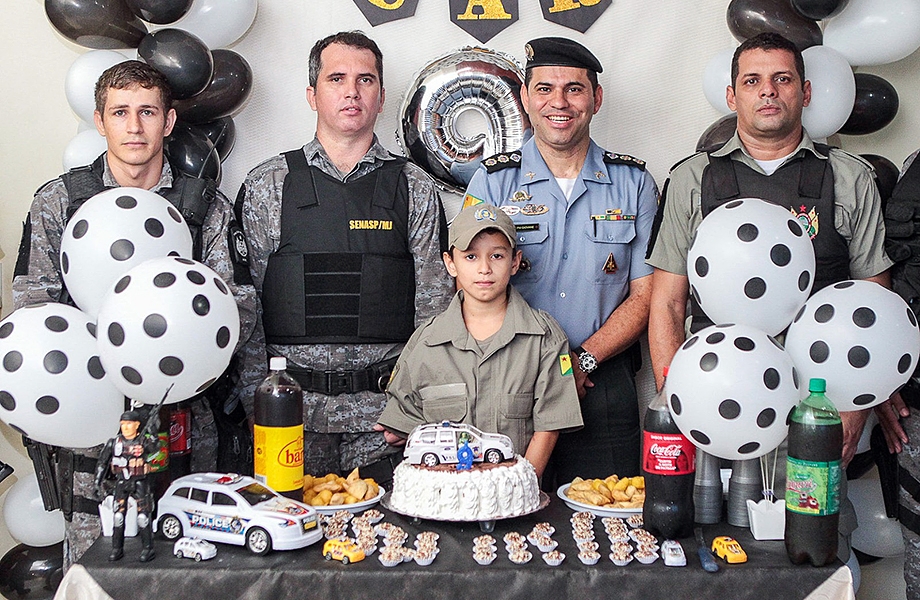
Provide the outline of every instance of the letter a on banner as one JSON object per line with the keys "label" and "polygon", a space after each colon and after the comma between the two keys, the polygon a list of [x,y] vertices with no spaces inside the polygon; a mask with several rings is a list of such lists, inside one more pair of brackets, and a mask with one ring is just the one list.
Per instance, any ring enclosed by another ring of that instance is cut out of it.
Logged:
{"label": "letter a on banner", "polygon": [[375,27],[384,23],[414,16],[419,0],[353,0],[370,24]]}
{"label": "letter a on banner", "polygon": [[578,31],[582,33],[586,32],[611,4],[611,0],[540,0],[541,8],[545,19],[558,24]]}
{"label": "letter a on banner", "polygon": [[449,0],[449,6],[451,13],[451,21],[482,43],[486,43],[493,37],[517,21],[519,17],[518,0]]}

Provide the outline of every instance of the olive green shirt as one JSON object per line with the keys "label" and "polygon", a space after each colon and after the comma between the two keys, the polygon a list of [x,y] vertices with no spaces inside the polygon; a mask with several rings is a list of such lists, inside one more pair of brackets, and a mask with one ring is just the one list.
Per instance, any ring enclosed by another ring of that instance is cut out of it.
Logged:
{"label": "olive green shirt", "polygon": [[531,308],[513,287],[509,286],[509,300],[502,327],[489,341],[484,353],[467,329],[462,316],[463,291],[457,292],[448,308],[419,327],[408,342],[399,359],[387,389],[387,406],[378,422],[390,430],[407,435],[418,425],[448,420],[470,424],[486,432],[506,434],[510,437],[517,453],[524,454],[535,431],[575,430],[583,426],[566,335],[550,314]]}
{"label": "olive green shirt", "polygon": [[[811,152],[830,162],[834,175],[835,229],[848,243],[850,276],[854,279],[863,279],[877,275],[893,265],[884,250],[885,229],[881,211],[881,202],[871,166],[860,158],[838,149],[831,149],[828,159],[816,152],[812,141],[803,129],[803,138],[793,156],[802,152]],[[709,163],[707,153],[697,153],[680,164],[671,171],[662,223],[650,257],[646,262],[652,266],[679,275],[687,275],[687,255],[697,228],[702,220],[701,207],[701,190],[703,171]],[[713,153],[714,157],[730,155],[731,159],[738,161],[763,174],[763,170],[749,154],[737,134],[722,147]],[[769,199],[769,190],[764,190],[764,198]]]}

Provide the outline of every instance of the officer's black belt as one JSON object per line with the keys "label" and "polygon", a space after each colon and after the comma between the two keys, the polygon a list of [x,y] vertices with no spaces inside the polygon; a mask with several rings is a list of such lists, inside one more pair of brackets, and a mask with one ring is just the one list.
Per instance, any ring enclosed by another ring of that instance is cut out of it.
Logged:
{"label": "officer's black belt", "polygon": [[916,502],[920,503],[920,483],[911,473],[901,466],[899,464],[898,469],[898,483]]}
{"label": "officer's black belt", "polygon": [[345,393],[355,393],[365,391],[380,393],[385,390],[397,358],[393,358],[379,362],[364,369],[353,371],[320,370],[300,367],[289,364],[286,370],[296,379],[304,391],[316,392],[328,395],[337,395]]}
{"label": "officer's black belt", "polygon": [[916,534],[920,535],[920,515],[918,515],[902,504],[898,503],[898,521],[904,526]]}
{"label": "officer's black belt", "polygon": [[395,452],[384,457],[376,462],[360,467],[359,471],[361,478],[372,478],[376,482],[387,487],[389,483],[393,481],[393,474],[395,469],[403,459],[403,452]]}

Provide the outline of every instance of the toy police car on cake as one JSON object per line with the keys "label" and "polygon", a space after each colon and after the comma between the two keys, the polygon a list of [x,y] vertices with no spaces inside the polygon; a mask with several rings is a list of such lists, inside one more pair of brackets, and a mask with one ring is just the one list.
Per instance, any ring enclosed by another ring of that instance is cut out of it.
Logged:
{"label": "toy police car on cake", "polygon": [[281,496],[250,477],[233,474],[197,473],[179,478],[172,483],[158,503],[158,518],[153,529],[159,529],[167,539],[174,540],[184,535],[217,542],[242,545],[255,554],[263,555],[272,550],[290,550],[304,547],[321,540],[322,532],[318,524],[316,511],[308,505]]}
{"label": "toy police car on cake", "polygon": [[415,428],[408,438],[404,451],[404,457],[411,464],[423,464],[430,467],[443,463],[453,464],[459,462],[458,453],[465,444],[472,450],[473,462],[497,463],[514,458],[514,449],[511,439],[506,435],[483,432],[475,427],[467,424],[445,421],[439,424],[434,423],[422,425]]}

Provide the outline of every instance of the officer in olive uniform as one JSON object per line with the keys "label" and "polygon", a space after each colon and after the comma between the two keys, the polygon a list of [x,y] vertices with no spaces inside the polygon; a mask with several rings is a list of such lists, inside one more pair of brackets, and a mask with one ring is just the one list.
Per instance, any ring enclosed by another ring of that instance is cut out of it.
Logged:
{"label": "officer in olive uniform", "polygon": [[614,473],[626,475],[639,473],[640,436],[639,411],[634,376],[639,362],[637,340],[646,328],[652,271],[643,261],[657,202],[658,190],[643,161],[603,150],[589,136],[590,119],[601,107],[604,92],[596,80],[603,67],[590,51],[574,41],[562,38],[538,38],[528,43],[525,83],[520,93],[535,134],[519,151],[490,157],[471,180],[464,204],[490,203],[501,207],[515,222],[518,247],[523,253],[521,268],[511,282],[532,307],[546,311],[562,325],[576,356],[575,372],[582,401],[583,430],[561,435],[546,473],[554,471],[557,485],[578,476],[603,478]]}
{"label": "officer in olive uniform", "polygon": [[359,32],[343,32],[318,41],[311,52],[307,98],[317,117],[316,138],[304,147],[267,160],[248,173],[236,203],[250,246],[250,269],[263,306],[264,346],[252,352],[287,357],[288,372],[298,379],[304,392],[304,469],[307,474],[343,473],[360,466],[362,475],[386,482],[399,457],[374,427],[385,403],[383,389],[401,348],[419,322],[443,310],[451,293],[440,259],[443,212],[432,180],[418,167],[388,153],[374,135],[374,125],[383,105],[382,56],[375,43]]}

